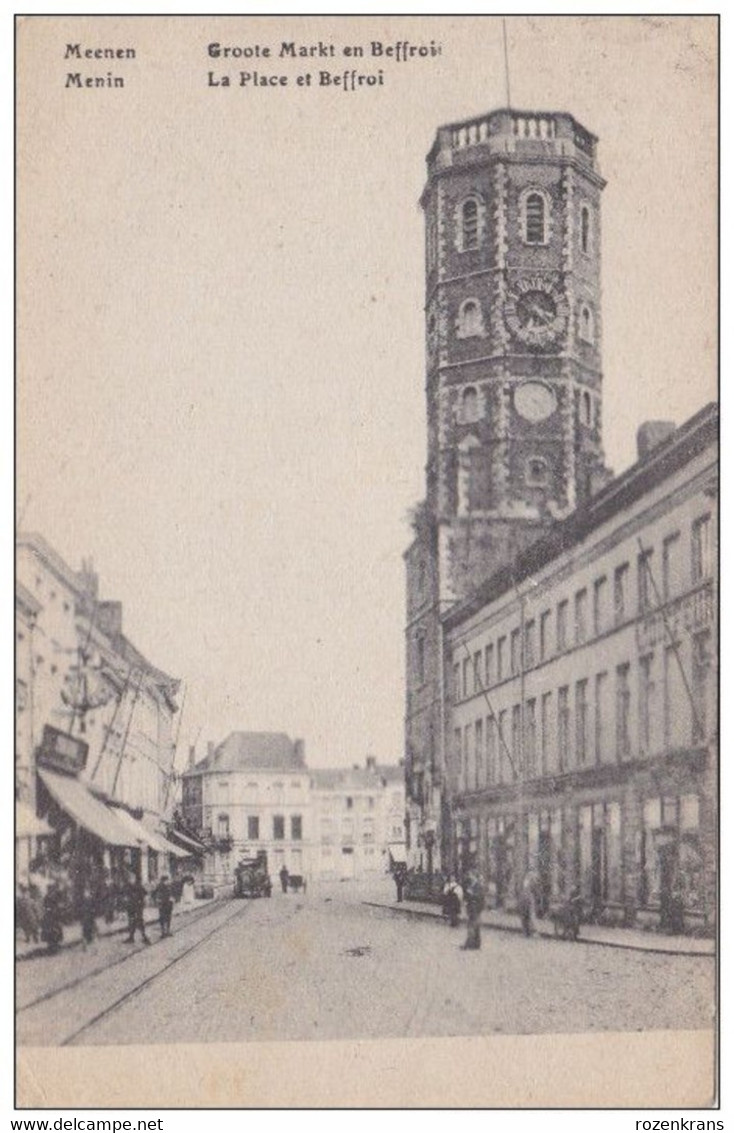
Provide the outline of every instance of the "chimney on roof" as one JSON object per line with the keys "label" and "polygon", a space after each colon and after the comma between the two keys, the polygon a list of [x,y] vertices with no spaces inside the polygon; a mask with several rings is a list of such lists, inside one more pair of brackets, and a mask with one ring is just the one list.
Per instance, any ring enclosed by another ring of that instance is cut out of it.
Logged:
{"label": "chimney on roof", "polygon": [[211,760],[214,754],[215,749],[215,745],[213,741],[207,741],[207,759]]}
{"label": "chimney on roof", "polygon": [[189,745],[188,762],[188,768],[193,768],[195,764],[196,758],[196,750],[195,745]]}
{"label": "chimney on roof", "polygon": [[675,432],[676,426],[675,422],[660,420],[644,422],[637,431],[637,451],[639,460],[645,460],[652,451]]}
{"label": "chimney on roof", "polygon": [[96,613],[96,619],[99,629],[108,636],[114,636],[122,633],[122,603],[118,601],[97,602]]}
{"label": "chimney on roof", "polygon": [[99,588],[99,581],[97,573],[94,570],[93,561],[90,557],[89,559],[82,559],[81,568],[78,576],[81,587],[85,595],[94,601],[97,601]]}
{"label": "chimney on roof", "polygon": [[375,755],[366,755],[366,766],[367,770],[372,771],[376,771],[377,761]]}
{"label": "chimney on roof", "polygon": [[303,739],[298,738],[293,741],[293,754],[295,759],[299,764],[304,765],[305,763],[305,747]]}

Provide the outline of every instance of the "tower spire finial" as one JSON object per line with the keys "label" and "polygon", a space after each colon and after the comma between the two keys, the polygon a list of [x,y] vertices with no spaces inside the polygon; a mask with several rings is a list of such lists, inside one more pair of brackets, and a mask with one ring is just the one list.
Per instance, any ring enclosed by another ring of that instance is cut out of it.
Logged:
{"label": "tower spire finial", "polygon": [[511,109],[510,78],[508,48],[507,39],[506,18],[502,17],[503,40],[504,50],[505,73],[506,89],[507,108]]}

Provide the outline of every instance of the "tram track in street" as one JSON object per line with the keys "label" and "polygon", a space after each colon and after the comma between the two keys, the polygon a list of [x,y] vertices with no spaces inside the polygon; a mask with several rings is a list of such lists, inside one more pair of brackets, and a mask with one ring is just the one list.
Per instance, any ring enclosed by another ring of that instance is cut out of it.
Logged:
{"label": "tram track in street", "polygon": [[168,963],[132,988],[96,1014],[75,1031],[63,1039],[59,1045],[64,1046],[72,1045],[86,1031],[90,1029],[103,1019],[109,1016],[140,993],[153,982],[165,974],[182,960],[187,958],[215,935],[226,927],[241,915],[246,905],[239,903],[233,913],[190,946],[170,959]]}
{"label": "tram track in street", "polygon": [[[173,937],[167,938],[167,943],[173,943],[175,950],[167,959],[158,952],[158,942],[152,946],[137,949],[131,954],[50,992],[19,1010],[16,1017],[17,1042],[21,1045],[41,1045],[64,1046],[71,1045],[96,1024],[113,1013],[243,914],[248,904],[244,902],[236,902],[236,907],[226,915],[220,916],[212,928],[189,943],[182,939],[187,930],[193,928],[206,918],[204,913],[189,922]],[[210,915],[230,909],[230,902],[216,904]],[[122,971],[123,966],[136,958],[139,962],[137,973],[134,965]],[[54,1014],[51,1021],[48,1016],[49,1000],[53,1001]],[[110,985],[109,976],[118,978],[118,986]]]}
{"label": "tram track in street", "polygon": [[[79,987],[92,978],[126,963],[144,951],[149,946],[143,945],[132,950],[125,955],[88,971],[77,977],[47,991],[24,1003],[16,1009],[16,1016],[67,991]],[[221,907],[221,903],[215,902],[186,919],[185,923],[179,925],[179,931],[184,931],[211,915]],[[152,945],[157,945],[160,941],[153,941]]]}

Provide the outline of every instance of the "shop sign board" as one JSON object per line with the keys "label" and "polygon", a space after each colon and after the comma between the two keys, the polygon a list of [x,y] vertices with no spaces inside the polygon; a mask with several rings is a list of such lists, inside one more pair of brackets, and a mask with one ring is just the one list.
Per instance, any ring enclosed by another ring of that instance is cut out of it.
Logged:
{"label": "shop sign board", "polygon": [[75,737],[69,735],[49,725],[45,725],[41,744],[37,751],[37,765],[77,775],[85,768],[89,749],[87,743]]}

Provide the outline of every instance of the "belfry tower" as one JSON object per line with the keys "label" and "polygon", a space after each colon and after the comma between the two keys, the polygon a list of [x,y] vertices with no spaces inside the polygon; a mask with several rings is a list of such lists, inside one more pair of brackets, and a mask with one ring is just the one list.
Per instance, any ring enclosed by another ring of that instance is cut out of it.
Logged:
{"label": "belfry tower", "polygon": [[558,519],[565,517],[607,480],[601,436],[600,202],[604,183],[596,164],[596,138],[568,114],[498,110],[478,118],[441,127],[427,158],[428,179],[421,200],[425,216],[426,248],[425,283],[428,443],[425,502],[415,511],[415,541],[407,553],[408,587],[406,752],[409,794],[423,817],[415,817],[430,845],[440,783],[440,613],[512,559]]}

